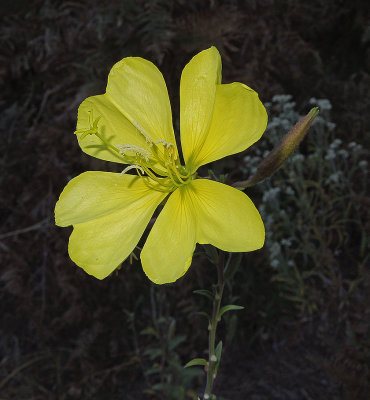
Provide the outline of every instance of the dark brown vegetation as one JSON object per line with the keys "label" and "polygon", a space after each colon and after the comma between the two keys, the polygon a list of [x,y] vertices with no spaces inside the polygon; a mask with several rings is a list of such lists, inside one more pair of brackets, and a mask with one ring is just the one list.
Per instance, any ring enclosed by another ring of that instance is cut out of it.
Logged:
{"label": "dark brown vegetation", "polygon": [[[210,305],[192,294],[192,290],[211,287],[215,272],[200,249],[188,274],[173,286],[153,287],[142,272],[140,264],[125,262],[119,271],[102,282],[92,278],[73,265],[66,254],[70,229],[57,228],[53,221],[53,209],[59,195],[69,179],[86,170],[117,170],[116,166],[89,157],[81,152],[74,137],[77,107],[86,97],[104,92],[108,71],[115,62],[126,56],[142,56],[156,63],[165,76],[173,106],[175,125],[178,121],[178,84],[182,68],[195,53],[214,44],[223,55],[223,82],[241,81],[257,90],[262,101],[268,101],[276,94],[291,94],[302,112],[308,111],[307,101],[312,97],[329,99],[333,105],[332,119],[336,124],[335,136],[346,142],[354,141],[369,146],[370,72],[370,36],[368,1],[218,0],[62,1],[37,0],[5,2],[0,5],[0,79],[1,85],[0,158],[0,399],[98,399],[171,399],[167,389],[154,390],[157,383],[185,387],[184,399],[191,399],[203,387],[203,379],[185,376],[180,367],[193,357],[204,356],[207,340],[206,323],[195,314]],[[326,399],[365,399],[369,386],[369,294],[370,276],[365,264],[368,242],[360,243],[369,227],[366,211],[370,201],[368,195],[354,192],[351,201],[356,201],[362,211],[362,219],[343,224],[336,234],[343,244],[341,256],[334,259],[335,279],[328,280],[326,288],[309,291],[310,312],[281,295],[282,289],[267,261],[266,250],[245,257],[241,274],[225,297],[238,296],[238,304],[246,305],[247,312],[230,316],[220,330],[220,337],[228,338],[216,390],[223,399]],[[176,325],[178,345],[176,358],[163,337]],[[145,374],[155,363],[150,357],[160,342],[160,373]],[[227,173],[227,163],[218,165]],[[334,244],[327,237],[328,250]]]}

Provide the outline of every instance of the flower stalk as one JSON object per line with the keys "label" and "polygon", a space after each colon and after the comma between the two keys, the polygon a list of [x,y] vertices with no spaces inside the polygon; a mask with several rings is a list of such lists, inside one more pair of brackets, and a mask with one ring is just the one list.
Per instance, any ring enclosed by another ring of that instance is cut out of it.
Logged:
{"label": "flower stalk", "polygon": [[[220,320],[220,307],[225,283],[224,278],[224,265],[225,253],[220,250],[219,257],[217,265],[218,281],[214,288],[214,295],[212,316],[209,325],[209,354],[206,385],[204,393],[203,400],[207,400],[211,399],[214,380],[215,380],[220,360],[218,358],[216,354],[216,349],[215,345],[217,325]],[[216,399],[214,395],[212,398]]]}

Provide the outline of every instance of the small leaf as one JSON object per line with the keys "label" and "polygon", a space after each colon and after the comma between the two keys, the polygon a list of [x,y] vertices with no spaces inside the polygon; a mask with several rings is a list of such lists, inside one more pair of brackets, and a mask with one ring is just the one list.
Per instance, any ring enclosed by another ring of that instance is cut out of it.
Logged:
{"label": "small leaf", "polygon": [[217,374],[221,359],[222,351],[223,344],[222,341],[220,341],[217,346],[215,350],[215,354],[217,358],[217,362],[215,370],[215,374],[217,375]]}
{"label": "small leaf", "polygon": [[217,346],[215,350],[215,353],[217,358],[217,362],[219,363],[221,359],[221,356],[223,344],[222,341],[220,341]]}
{"label": "small leaf", "polygon": [[195,358],[187,363],[184,367],[185,368],[193,366],[205,366],[207,365],[207,361],[205,359],[201,358]]}
{"label": "small leaf", "polygon": [[211,292],[208,290],[194,290],[193,293],[204,296],[208,298],[213,301],[213,296],[212,292]]}
{"label": "small leaf", "polygon": [[243,306],[233,305],[227,305],[223,307],[219,310],[218,319],[221,319],[222,315],[226,312],[233,310],[240,310],[245,308]]}

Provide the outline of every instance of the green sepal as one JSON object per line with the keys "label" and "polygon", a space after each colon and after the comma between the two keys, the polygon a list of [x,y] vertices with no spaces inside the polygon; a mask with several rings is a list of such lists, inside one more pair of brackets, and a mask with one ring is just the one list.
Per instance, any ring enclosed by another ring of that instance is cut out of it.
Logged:
{"label": "green sepal", "polygon": [[240,310],[245,308],[243,306],[233,305],[226,305],[221,308],[218,314],[218,319],[220,320],[223,314],[226,312],[233,310]]}
{"label": "green sepal", "polygon": [[193,366],[206,366],[207,364],[207,360],[202,358],[195,358],[187,363],[184,367],[185,368]]}
{"label": "green sepal", "polygon": [[194,290],[193,293],[197,294],[202,295],[208,298],[212,301],[214,300],[214,296],[213,296],[212,292],[208,291],[210,290],[201,289],[199,290]]}

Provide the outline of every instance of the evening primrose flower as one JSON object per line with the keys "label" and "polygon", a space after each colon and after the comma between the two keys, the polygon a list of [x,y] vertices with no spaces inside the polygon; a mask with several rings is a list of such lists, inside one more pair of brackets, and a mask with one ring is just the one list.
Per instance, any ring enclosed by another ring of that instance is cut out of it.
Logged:
{"label": "evening primrose flower", "polygon": [[142,266],[149,279],[158,284],[173,282],[185,274],[191,263],[196,243],[211,244],[224,251],[243,252],[255,250],[263,246],[265,236],[264,225],[257,210],[247,195],[236,189],[216,181],[198,178],[196,170],[201,166],[229,155],[243,151],[259,139],[266,128],[267,114],[255,91],[241,83],[221,84],[221,58],[216,48],[212,47],[197,54],[185,67],[182,73],[180,87],[180,130],[183,164],[180,158],[174,135],[169,97],[162,74],[152,63],[142,58],[128,57],[115,64],[109,73],[106,94],[89,97],[79,107],[76,133],[80,147],[85,153],[104,160],[126,164],[121,174],[95,171],[85,172],[70,181],[61,194],[55,209],[56,224],[60,226],[74,225],[68,246],[70,258],[88,273],[100,279],[109,275],[133,252],[158,205],[165,203],[148,236],[141,253]]}

